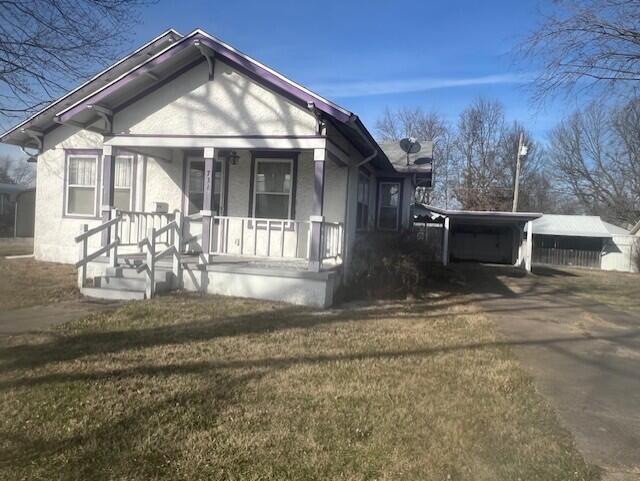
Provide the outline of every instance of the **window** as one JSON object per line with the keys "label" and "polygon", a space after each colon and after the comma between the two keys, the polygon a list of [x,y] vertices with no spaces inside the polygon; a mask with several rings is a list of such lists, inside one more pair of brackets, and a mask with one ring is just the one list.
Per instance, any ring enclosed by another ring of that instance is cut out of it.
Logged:
{"label": "window", "polygon": [[397,230],[399,226],[399,213],[401,189],[400,188],[400,183],[396,182],[380,182],[379,187],[378,210],[378,228],[381,230]]}
{"label": "window", "polygon": [[114,183],[114,196],[113,203],[114,207],[120,210],[132,210],[132,183],[133,161],[133,156],[127,155],[123,155],[121,156],[117,156],[115,160]]}
{"label": "window", "polygon": [[369,178],[365,175],[361,173],[358,178],[357,199],[357,219],[356,226],[358,230],[364,230],[368,229],[369,219]]}
{"label": "window", "polygon": [[[188,170],[188,201],[189,205],[188,210],[189,215],[198,213],[204,209],[204,167],[205,163],[202,158],[188,158],[189,165]],[[222,162],[216,160],[215,165],[215,173],[213,191],[213,207],[214,215],[220,215],[222,184],[222,177],[223,173]]]}
{"label": "window", "polygon": [[254,201],[253,216],[259,218],[289,219],[291,214],[292,170],[293,161],[289,160],[270,160],[261,159],[263,160],[256,160],[254,185]]}
{"label": "window", "polygon": [[66,214],[71,215],[92,216],[96,216],[96,200],[98,159],[98,155],[73,155],[68,157],[67,166]]}

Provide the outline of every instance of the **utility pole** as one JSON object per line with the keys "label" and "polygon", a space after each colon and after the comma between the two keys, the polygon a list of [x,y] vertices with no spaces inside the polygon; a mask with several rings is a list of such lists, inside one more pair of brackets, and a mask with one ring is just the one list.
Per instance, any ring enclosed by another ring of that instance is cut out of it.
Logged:
{"label": "utility pole", "polygon": [[519,185],[521,165],[521,155],[526,155],[526,148],[523,144],[523,132],[520,132],[517,149],[516,156],[516,165],[515,180],[512,212],[517,212],[518,208],[519,189]]}

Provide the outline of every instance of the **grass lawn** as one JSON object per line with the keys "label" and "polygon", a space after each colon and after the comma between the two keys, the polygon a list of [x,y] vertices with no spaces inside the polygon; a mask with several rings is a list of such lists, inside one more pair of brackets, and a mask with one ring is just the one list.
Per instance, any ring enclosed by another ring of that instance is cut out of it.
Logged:
{"label": "grass lawn", "polygon": [[490,321],[461,304],[456,296],[444,294],[425,301],[386,303],[322,312],[268,302],[179,294],[136,303],[42,334],[0,338],[0,479],[46,480],[330,480],[585,480],[598,479],[598,469],[586,466],[571,441],[510,352],[499,340]]}
{"label": "grass lawn", "polygon": [[77,275],[74,267],[69,265],[41,262],[30,259],[8,259],[0,258],[0,310],[10,309],[38,305],[43,305],[79,297],[79,293],[77,289]]}
{"label": "grass lawn", "polygon": [[534,273],[543,275],[545,282],[560,289],[568,290],[574,293],[631,313],[640,315],[640,274],[571,268],[547,267],[539,267],[534,269]]}

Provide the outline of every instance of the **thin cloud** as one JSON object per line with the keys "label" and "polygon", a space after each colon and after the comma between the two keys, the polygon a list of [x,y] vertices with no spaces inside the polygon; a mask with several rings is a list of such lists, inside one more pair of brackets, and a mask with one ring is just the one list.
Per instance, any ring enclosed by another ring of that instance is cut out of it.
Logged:
{"label": "thin cloud", "polygon": [[323,95],[336,98],[345,97],[357,97],[417,92],[430,90],[485,85],[524,83],[532,80],[532,74],[512,74],[508,73],[466,78],[420,78],[395,80],[341,82],[322,83],[314,85],[313,89]]}

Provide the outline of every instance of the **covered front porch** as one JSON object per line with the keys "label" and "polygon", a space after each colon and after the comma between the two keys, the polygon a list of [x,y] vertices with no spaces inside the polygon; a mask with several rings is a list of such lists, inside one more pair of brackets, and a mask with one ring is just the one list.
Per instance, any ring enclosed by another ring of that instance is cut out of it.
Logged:
{"label": "covered front porch", "polygon": [[[90,229],[85,223],[76,239],[80,250],[77,263],[81,288],[88,286],[87,264],[98,262],[112,269],[134,267],[138,273],[147,272],[146,298],[154,296],[154,273],[163,262],[170,263],[175,286],[213,292],[210,284],[223,275],[276,276],[291,278],[326,280],[324,273],[337,271],[344,261],[348,165],[345,157],[325,138],[312,138],[313,142],[296,142],[296,148],[249,148],[236,139],[236,147],[197,147],[192,142],[171,145],[151,139],[112,137],[103,147],[101,159],[101,224]],[[92,250],[91,238],[100,238],[99,248]],[[184,277],[182,270],[200,274]]]}

